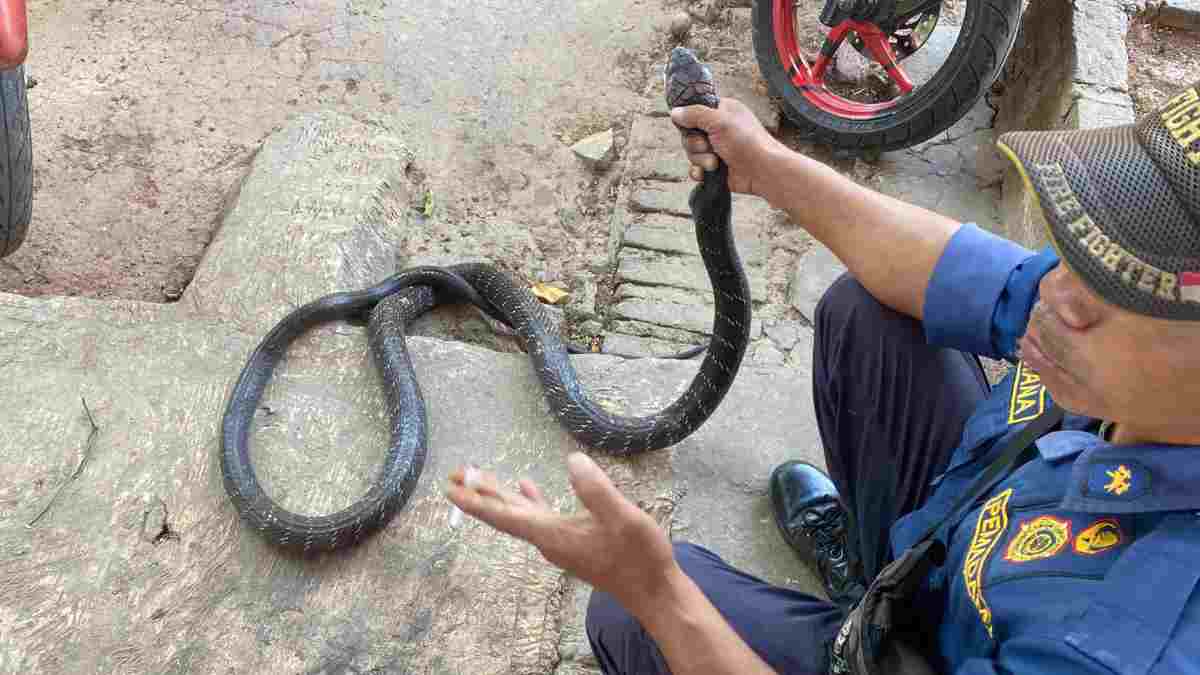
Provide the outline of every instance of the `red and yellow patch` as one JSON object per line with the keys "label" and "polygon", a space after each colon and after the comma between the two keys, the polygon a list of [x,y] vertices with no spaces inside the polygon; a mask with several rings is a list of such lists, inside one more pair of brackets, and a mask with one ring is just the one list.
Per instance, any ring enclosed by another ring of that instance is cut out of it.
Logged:
{"label": "red and yellow patch", "polygon": [[1022,563],[1049,558],[1060,553],[1071,538],[1071,521],[1047,515],[1043,515],[1020,523],[1018,531],[1008,546],[1004,560],[1015,563]]}
{"label": "red and yellow patch", "polygon": [[1123,536],[1119,525],[1115,519],[1107,518],[1098,521],[1085,529],[1076,537],[1074,544],[1075,552],[1086,555],[1094,555],[1109,550],[1118,546],[1123,542]]}

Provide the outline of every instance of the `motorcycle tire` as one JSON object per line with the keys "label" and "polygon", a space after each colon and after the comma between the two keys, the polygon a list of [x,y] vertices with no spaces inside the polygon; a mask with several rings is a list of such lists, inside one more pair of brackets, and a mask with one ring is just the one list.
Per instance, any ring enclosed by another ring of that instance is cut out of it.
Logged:
{"label": "motorcycle tire", "polygon": [[32,204],[32,145],[24,66],[20,65],[11,69],[0,71],[0,123],[4,124],[0,136],[0,259],[17,250],[25,240],[31,218]]}
{"label": "motorcycle tire", "polygon": [[776,5],[787,2],[789,7],[794,0],[755,0],[752,11],[754,49],[760,70],[774,96],[779,99],[784,113],[806,138],[842,151],[891,151],[911,146],[935,136],[963,118],[991,86],[999,75],[1016,39],[1022,7],[1022,0],[967,0],[958,39],[944,63],[933,77],[892,107],[862,119],[832,113],[816,104],[793,82],[777,47]]}

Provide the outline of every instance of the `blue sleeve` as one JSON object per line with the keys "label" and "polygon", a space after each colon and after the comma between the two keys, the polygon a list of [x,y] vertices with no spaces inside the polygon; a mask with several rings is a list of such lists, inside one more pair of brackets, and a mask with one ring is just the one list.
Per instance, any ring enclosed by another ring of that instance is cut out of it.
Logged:
{"label": "blue sleeve", "polygon": [[995,358],[1012,358],[1017,339],[1024,333],[1030,311],[1038,296],[1038,285],[1042,277],[1058,263],[1058,257],[1051,247],[1035,253],[1011,241],[985,231],[972,224],[965,224],[955,233],[935,267],[928,286],[923,310],[926,336],[928,343]]}

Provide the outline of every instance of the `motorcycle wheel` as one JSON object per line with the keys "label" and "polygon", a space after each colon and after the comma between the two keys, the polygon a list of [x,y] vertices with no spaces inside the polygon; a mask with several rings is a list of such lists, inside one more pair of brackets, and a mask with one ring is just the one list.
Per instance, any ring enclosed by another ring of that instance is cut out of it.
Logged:
{"label": "motorcycle wheel", "polygon": [[[933,137],[965,116],[998,76],[1017,36],[1022,0],[966,0],[957,39],[942,65],[922,84],[904,92],[903,53],[898,59],[899,46],[894,35],[874,24],[847,20],[831,28],[817,27],[815,19],[802,26],[801,0],[755,0],[752,12],[754,48],[759,67],[773,95],[779,99],[785,114],[807,138],[843,151],[888,151],[907,147]],[[856,48],[881,66],[898,95],[884,100],[856,100],[831,87],[825,78],[831,68],[821,54],[827,52],[831,58],[840,49]],[[807,49],[796,36],[815,33],[819,28],[826,32],[821,50]],[[871,31],[880,37],[872,44],[863,45]],[[888,68],[890,59],[901,69]]]}
{"label": "motorcycle wheel", "polygon": [[0,259],[17,250],[24,242],[31,218],[32,204],[32,149],[29,112],[27,102],[24,66],[20,66],[0,72],[0,121],[3,125],[0,135]]}

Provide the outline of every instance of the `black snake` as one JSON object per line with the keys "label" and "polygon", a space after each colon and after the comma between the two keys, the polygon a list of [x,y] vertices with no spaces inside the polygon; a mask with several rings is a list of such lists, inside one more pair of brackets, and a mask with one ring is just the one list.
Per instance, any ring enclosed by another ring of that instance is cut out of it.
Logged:
{"label": "black snake", "polygon": [[[547,320],[541,303],[505,273],[487,264],[470,263],[444,267],[421,267],[402,271],[363,291],[328,294],[291,312],[266,335],[248,359],[230,395],[222,420],[220,461],[225,489],[243,519],[276,545],[304,550],[330,550],[354,544],[387,524],[412,495],[428,454],[424,401],[405,345],[405,323],[442,303],[470,303],[515,331],[534,364],[551,410],[567,430],[583,445],[617,454],[630,454],[659,449],[678,443],[702,425],[722,401],[738,372],[749,338],[751,305],[748,281],[734,243],[726,165],[719,161],[717,170],[706,173],[689,197],[699,248],[714,291],[715,316],[708,352],[687,390],[666,409],[645,417],[613,416],[591,401],[577,378],[566,345]],[[291,342],[316,324],[347,319],[368,319],[369,346],[385,389],[390,422],[390,442],[384,464],[368,492],[351,506],[330,515],[310,516],[292,513],[278,506],[259,485],[250,457],[249,434],[255,411],[271,375]],[[714,107],[719,103],[711,73],[689,49],[674,48],[664,72],[668,106],[702,104]]]}

